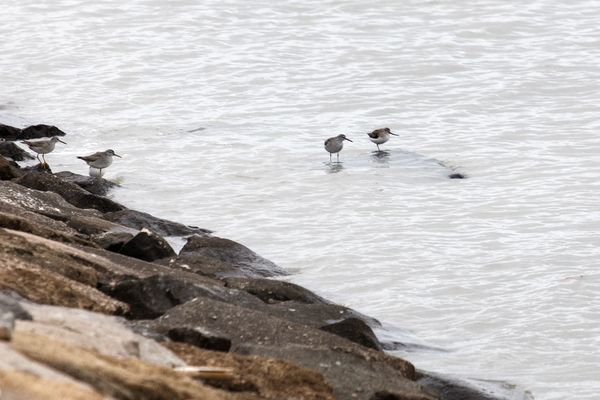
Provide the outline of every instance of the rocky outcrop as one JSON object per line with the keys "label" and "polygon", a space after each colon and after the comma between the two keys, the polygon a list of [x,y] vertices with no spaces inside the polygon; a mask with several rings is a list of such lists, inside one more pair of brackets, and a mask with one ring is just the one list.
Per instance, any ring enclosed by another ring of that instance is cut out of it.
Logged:
{"label": "rocky outcrop", "polygon": [[[52,174],[49,170],[26,172],[0,158],[0,172],[7,164],[9,180],[0,180],[0,354],[0,382],[3,392],[18,398],[221,399],[405,399],[432,400],[493,398],[523,399],[522,393],[498,384],[464,381],[416,370],[411,363],[386,353],[372,329],[383,329],[379,321],[334,303],[298,285],[267,278],[289,274],[285,270],[239,243],[212,236],[207,230],[161,219],[130,209],[101,196],[113,187],[95,179],[68,173]],[[178,255],[167,241],[167,236],[183,236],[189,239]],[[201,379],[192,377],[187,366],[210,368]]]}

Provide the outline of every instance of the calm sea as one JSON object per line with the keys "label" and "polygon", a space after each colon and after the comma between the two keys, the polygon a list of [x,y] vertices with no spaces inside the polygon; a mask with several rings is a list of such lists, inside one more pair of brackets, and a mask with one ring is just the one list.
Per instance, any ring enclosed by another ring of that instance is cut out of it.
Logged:
{"label": "calm sea", "polygon": [[[123,186],[112,194],[116,201],[157,216],[214,230],[216,235],[236,240],[295,273],[289,280],[404,330],[407,337],[446,352],[395,352],[420,368],[464,377],[507,381],[530,393],[537,399],[600,399],[600,203],[600,4],[595,1],[341,1],[140,0],[118,1],[0,0],[3,18],[0,28],[0,122],[23,126],[39,123],[54,124],[69,134],[46,159],[55,172],[67,170],[86,175],[87,165],[74,157],[110,148],[120,155],[105,175]],[[343,132],[348,138],[338,164],[330,164],[322,141]],[[387,125],[396,133],[378,152],[365,133]],[[469,176],[463,180],[446,178],[454,170]]]}

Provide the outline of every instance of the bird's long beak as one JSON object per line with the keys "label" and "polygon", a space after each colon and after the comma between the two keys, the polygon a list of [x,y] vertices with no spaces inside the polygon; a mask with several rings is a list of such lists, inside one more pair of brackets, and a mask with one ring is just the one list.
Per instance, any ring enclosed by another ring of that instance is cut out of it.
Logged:
{"label": "bird's long beak", "polygon": [[392,135],[398,136],[400,135],[390,132],[388,132]]}
{"label": "bird's long beak", "polygon": [[58,141],[64,144],[68,144],[67,143],[57,138]]}
{"label": "bird's long beak", "polygon": [[120,158],[122,158],[122,157],[116,154],[113,155]]}
{"label": "bird's long beak", "polygon": [[347,138],[343,138],[348,141],[353,142],[353,141]]}

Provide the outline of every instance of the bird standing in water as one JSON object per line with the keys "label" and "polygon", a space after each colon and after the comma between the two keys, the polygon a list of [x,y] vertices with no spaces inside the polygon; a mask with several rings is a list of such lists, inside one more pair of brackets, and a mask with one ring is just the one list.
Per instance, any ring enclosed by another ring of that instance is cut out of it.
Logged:
{"label": "bird standing in water", "polygon": [[377,129],[370,133],[368,133],[368,135],[371,141],[377,145],[378,151],[381,151],[378,144],[382,144],[388,141],[390,136],[391,135],[400,136],[396,134],[391,132],[389,128],[385,128]]}
{"label": "bird standing in water", "polygon": [[335,153],[337,154],[337,160],[339,163],[339,153],[343,147],[343,141],[346,140],[351,142],[353,141],[349,139],[343,134],[328,139],[324,142],[324,146],[326,150],[330,153],[330,164],[332,160],[332,154]]}
{"label": "bird standing in water", "polygon": [[121,158],[122,157],[114,153],[115,152],[111,149],[101,152],[97,152],[91,155],[87,156],[78,156],[77,158],[81,159],[89,165],[90,169],[90,176],[92,176],[92,169],[99,169],[99,177],[102,178],[102,170],[109,167],[113,161],[112,157],[115,156]]}
{"label": "bird standing in water", "polygon": [[[65,143],[56,136],[51,137],[33,141],[23,141],[32,151],[36,153],[36,157],[42,166],[44,167],[48,166],[45,160],[45,154],[49,153],[53,151],[57,142]],[[39,159],[39,154],[42,154],[43,161]]]}

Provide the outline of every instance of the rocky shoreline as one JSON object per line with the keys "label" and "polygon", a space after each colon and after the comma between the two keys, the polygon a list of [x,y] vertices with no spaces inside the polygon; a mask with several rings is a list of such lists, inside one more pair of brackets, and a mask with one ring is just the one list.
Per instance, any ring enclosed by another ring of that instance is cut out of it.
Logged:
{"label": "rocky shoreline", "polygon": [[[372,330],[380,326],[379,322],[354,310],[333,303],[298,285],[276,279],[288,272],[239,243],[212,235],[211,231],[166,220],[128,208],[104,196],[118,185],[102,179],[61,172],[56,174],[41,166],[22,168],[16,163],[28,156],[11,141],[65,134],[55,127],[39,126],[21,129],[0,125],[0,173],[0,399],[362,399],[367,400],[530,399],[528,395],[506,383],[457,379],[417,370],[411,363],[384,352],[402,343],[381,343]],[[187,237],[187,243],[177,254],[164,237]]]}

